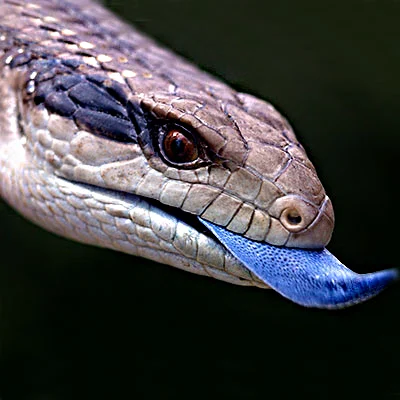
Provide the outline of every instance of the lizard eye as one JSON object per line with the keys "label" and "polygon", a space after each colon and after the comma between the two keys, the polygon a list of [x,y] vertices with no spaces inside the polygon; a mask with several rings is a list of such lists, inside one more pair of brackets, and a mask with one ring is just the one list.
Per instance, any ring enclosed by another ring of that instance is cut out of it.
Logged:
{"label": "lizard eye", "polygon": [[166,129],[164,134],[160,135],[160,150],[165,159],[172,164],[191,164],[199,158],[199,151],[197,143],[193,135],[187,130],[179,126],[175,126]]}

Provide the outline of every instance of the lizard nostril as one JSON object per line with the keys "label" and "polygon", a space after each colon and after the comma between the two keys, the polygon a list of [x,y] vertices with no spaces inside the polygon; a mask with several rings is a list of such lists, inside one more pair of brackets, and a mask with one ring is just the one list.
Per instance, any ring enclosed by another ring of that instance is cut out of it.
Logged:
{"label": "lizard nostril", "polygon": [[296,195],[287,195],[277,199],[269,209],[269,212],[272,217],[277,218],[285,229],[291,233],[299,233],[307,228],[315,219],[318,213],[318,208],[304,200],[300,197]]}
{"label": "lizard nostril", "polygon": [[306,227],[307,223],[307,219],[299,209],[292,206],[283,210],[280,219],[282,224],[285,228],[291,232],[298,232]]}
{"label": "lizard nostril", "polygon": [[290,210],[286,217],[288,222],[292,225],[297,225],[301,223],[302,221],[302,217],[298,214],[296,210]]}

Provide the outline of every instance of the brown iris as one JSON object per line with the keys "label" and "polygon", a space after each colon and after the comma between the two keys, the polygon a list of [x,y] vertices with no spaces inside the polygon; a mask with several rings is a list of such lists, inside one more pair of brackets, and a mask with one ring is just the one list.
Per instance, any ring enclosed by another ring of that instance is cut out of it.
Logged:
{"label": "brown iris", "polygon": [[165,157],[172,163],[190,163],[196,160],[199,157],[197,145],[194,139],[190,133],[186,131],[178,129],[171,129],[165,134],[163,138],[163,142],[162,146]]}

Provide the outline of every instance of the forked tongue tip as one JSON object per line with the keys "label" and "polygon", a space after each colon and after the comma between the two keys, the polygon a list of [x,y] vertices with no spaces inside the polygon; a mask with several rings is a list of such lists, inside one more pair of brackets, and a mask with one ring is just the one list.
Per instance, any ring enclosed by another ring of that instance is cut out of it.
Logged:
{"label": "forked tongue tip", "polygon": [[307,307],[324,308],[341,308],[362,302],[376,295],[391,283],[399,278],[399,269],[391,269],[365,274],[357,274],[346,267],[326,249],[320,250],[307,250],[274,246],[261,242],[254,241],[229,231],[224,228],[199,218],[200,221],[212,232],[225,247],[252,272],[277,292],[296,303]]}

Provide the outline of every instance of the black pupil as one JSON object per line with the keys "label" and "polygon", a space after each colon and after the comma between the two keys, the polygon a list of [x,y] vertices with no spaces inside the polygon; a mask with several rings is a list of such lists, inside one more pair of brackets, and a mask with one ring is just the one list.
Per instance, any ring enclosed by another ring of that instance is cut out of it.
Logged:
{"label": "black pupil", "polygon": [[174,154],[178,156],[182,156],[184,155],[185,145],[184,141],[181,138],[177,137],[171,144],[171,149]]}

